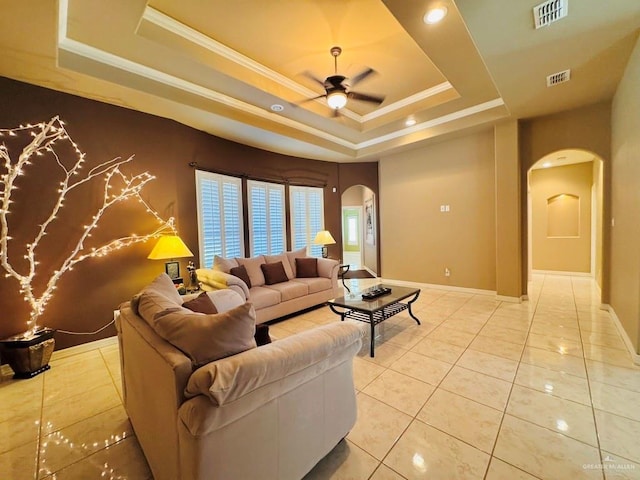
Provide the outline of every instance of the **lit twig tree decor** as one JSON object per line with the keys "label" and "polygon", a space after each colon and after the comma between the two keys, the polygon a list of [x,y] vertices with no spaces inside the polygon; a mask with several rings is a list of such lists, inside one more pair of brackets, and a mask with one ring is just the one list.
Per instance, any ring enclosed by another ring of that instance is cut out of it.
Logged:
{"label": "lit twig tree decor", "polygon": [[[33,138],[23,147],[17,159],[12,159],[4,142],[0,146],[0,161],[4,163],[0,176],[0,264],[6,273],[4,277],[13,277],[19,284],[19,291],[31,309],[24,338],[31,338],[39,329],[37,322],[56,289],[58,279],[80,262],[89,258],[104,256],[116,250],[166,234],[175,234],[173,218],[165,220],[143,200],[140,194],[143,187],[155,177],[146,172],[129,176],[120,170],[120,166],[131,161],[133,156],[126,159],[115,158],[84,171],[85,156],[68,134],[62,121],[56,116],[49,121],[33,125],[24,125],[10,129],[0,129],[0,136],[18,137],[28,135]],[[41,156],[43,161],[53,161],[61,171],[62,180],[59,184],[57,199],[43,222],[37,226],[33,240],[25,245],[24,261],[12,262],[8,252],[19,246],[11,245],[10,228],[12,197],[20,178],[25,174],[29,166]],[[77,243],[73,244],[69,252],[59,265],[43,272],[38,259],[37,251],[48,229],[56,219],[72,191],[98,177],[104,180],[102,203],[89,222],[83,228]],[[107,210],[119,203],[132,199],[142,203],[147,212],[155,218],[159,225],[154,231],[145,235],[133,234],[115,239],[96,247],[88,247],[89,239]],[[64,161],[54,149],[56,142],[67,141],[74,154],[73,161]],[[38,275],[41,288],[37,287],[35,280]]]}

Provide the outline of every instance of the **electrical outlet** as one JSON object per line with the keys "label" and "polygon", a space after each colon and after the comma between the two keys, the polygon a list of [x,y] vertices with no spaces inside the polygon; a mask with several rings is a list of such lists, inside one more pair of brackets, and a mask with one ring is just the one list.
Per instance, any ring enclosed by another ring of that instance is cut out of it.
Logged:
{"label": "electrical outlet", "polygon": [[445,205],[445,212],[449,212],[450,211],[450,207],[449,205]]}
{"label": "electrical outlet", "polygon": [[450,275],[451,273],[449,268],[445,268],[444,273],[445,277],[450,277]]}
{"label": "electrical outlet", "polygon": [[440,205],[440,212],[445,212],[445,205]]}

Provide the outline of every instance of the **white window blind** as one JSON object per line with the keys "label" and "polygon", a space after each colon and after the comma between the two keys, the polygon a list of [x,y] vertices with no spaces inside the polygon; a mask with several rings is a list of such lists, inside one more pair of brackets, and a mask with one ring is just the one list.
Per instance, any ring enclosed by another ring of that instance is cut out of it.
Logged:
{"label": "white window blind", "polygon": [[285,252],[285,207],[284,203],[285,193],[283,185],[249,180],[247,184],[248,192],[248,203],[251,256],[266,254],[271,255]]}
{"label": "white window blind", "polygon": [[322,253],[322,246],[311,244],[317,233],[317,232],[324,229],[323,194],[323,189],[316,187],[305,187],[291,186],[290,191],[291,217],[291,230],[292,246],[294,250],[299,248],[306,247],[310,256],[320,257]]}
{"label": "white window blind", "polygon": [[244,257],[242,198],[242,183],[240,178],[196,170],[197,211],[200,257],[201,267],[212,268],[214,255],[226,257]]}

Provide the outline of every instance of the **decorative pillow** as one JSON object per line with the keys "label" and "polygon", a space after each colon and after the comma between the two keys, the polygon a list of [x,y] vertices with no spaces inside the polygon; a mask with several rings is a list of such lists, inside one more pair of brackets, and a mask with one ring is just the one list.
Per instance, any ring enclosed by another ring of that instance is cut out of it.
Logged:
{"label": "decorative pillow", "polygon": [[230,273],[230,269],[238,266],[239,265],[235,258],[226,258],[216,255],[214,255],[213,269],[216,270],[222,271],[226,273]]}
{"label": "decorative pillow", "polygon": [[311,278],[318,277],[317,258],[295,258],[296,263],[297,277],[300,278]]}
{"label": "decorative pillow", "polygon": [[154,326],[156,332],[163,338],[185,353],[191,360],[195,368],[216,360],[236,354],[256,347],[255,335],[255,311],[253,305],[248,302],[224,313],[212,314],[184,313],[178,312],[166,314],[157,319]]}
{"label": "decorative pillow", "polygon": [[294,251],[290,251],[286,252],[286,255],[289,260],[292,270],[293,276],[296,277],[298,276],[296,270],[296,265],[295,258],[302,258],[306,257],[306,247],[303,247]]}
{"label": "decorative pillow", "polygon": [[242,266],[235,267],[230,269],[229,273],[234,276],[238,277],[246,283],[248,288],[251,288],[252,286],[250,278],[244,265],[240,265]]}
{"label": "decorative pillow", "polygon": [[183,303],[182,306],[190,310],[198,313],[209,314],[214,314],[219,313],[211,299],[206,292],[203,292],[195,298],[190,300]]}
{"label": "decorative pillow", "polygon": [[263,264],[260,266],[264,275],[266,285],[271,285],[288,281],[288,277],[286,273],[282,262],[273,263]]}
{"label": "decorative pillow", "polygon": [[289,279],[295,278],[291,264],[287,255],[283,253],[279,255],[264,255],[265,260],[267,264],[282,262],[285,271],[288,278]]}
{"label": "decorative pillow", "polygon": [[249,258],[235,258],[239,265],[244,265],[251,281],[251,285],[255,287],[265,285],[265,280],[260,265],[264,264],[265,260],[263,256],[259,255],[260,256]]}
{"label": "decorative pillow", "polygon": [[156,314],[169,308],[179,308],[182,303],[182,299],[176,289],[171,279],[165,272],[157,277],[137,295],[132,299],[131,304],[133,310],[147,321],[151,322]]}

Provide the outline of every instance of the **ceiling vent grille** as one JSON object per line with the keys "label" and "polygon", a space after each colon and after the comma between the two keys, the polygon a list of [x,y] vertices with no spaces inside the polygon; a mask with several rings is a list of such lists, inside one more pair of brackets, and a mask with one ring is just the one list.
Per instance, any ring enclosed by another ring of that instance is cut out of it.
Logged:
{"label": "ceiling vent grille", "polygon": [[570,70],[563,70],[565,71],[558,72],[550,75],[546,77],[547,87],[558,85],[558,84],[568,82],[570,79]]}
{"label": "ceiling vent grille", "polygon": [[568,10],[568,0],[549,0],[534,7],[533,10],[535,25],[536,29],[546,26],[567,16]]}

